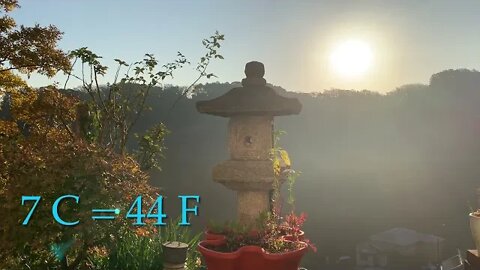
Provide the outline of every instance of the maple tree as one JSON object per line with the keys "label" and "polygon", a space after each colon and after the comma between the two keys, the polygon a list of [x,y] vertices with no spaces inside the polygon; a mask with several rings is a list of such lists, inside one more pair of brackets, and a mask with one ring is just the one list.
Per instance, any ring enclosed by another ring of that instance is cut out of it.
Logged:
{"label": "maple tree", "polygon": [[[38,91],[31,90],[15,92],[10,92],[11,108],[11,121],[0,120],[0,158],[2,165],[0,172],[2,184],[0,194],[2,198],[1,214],[4,218],[0,232],[2,238],[0,248],[1,256],[10,259],[5,261],[14,265],[27,265],[39,267],[55,266],[60,261],[64,269],[73,269],[85,260],[91,248],[106,244],[127,222],[123,217],[107,223],[95,222],[91,217],[91,208],[119,208],[122,214],[127,211],[128,203],[139,194],[143,195],[144,201],[152,202],[158,191],[149,184],[147,174],[140,170],[138,163],[130,157],[119,155],[96,145],[90,143],[70,131],[76,123],[76,106],[80,103],[77,98],[64,94],[53,88],[46,88]],[[81,224],[74,226],[62,226],[53,219],[51,212],[53,201],[67,192],[81,197],[79,205],[66,200],[60,207],[60,214],[64,220],[79,220]],[[32,195],[43,196],[28,226],[22,226],[21,222],[27,215],[31,207],[22,206],[19,202],[22,195]]]}
{"label": "maple tree", "polygon": [[18,27],[13,18],[7,14],[19,6],[17,0],[0,0],[0,10],[4,13],[0,20],[0,73],[3,76],[15,76],[11,71],[15,70],[24,73],[30,73],[35,71],[45,75],[51,76],[55,74],[60,70],[68,70],[71,66],[67,55],[61,50],[57,48],[57,43],[60,39],[62,34],[55,26],[51,25],[46,27],[37,25],[30,27],[20,25]]}

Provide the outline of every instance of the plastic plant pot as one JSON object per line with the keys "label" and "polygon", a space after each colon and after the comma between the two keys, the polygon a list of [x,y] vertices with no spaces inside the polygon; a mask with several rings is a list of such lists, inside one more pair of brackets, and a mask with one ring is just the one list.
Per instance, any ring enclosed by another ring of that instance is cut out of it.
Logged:
{"label": "plastic plant pot", "polygon": [[186,243],[174,241],[170,241],[172,242],[167,242],[163,244],[162,243],[163,249],[163,251],[164,261],[171,264],[184,264],[186,260],[187,256],[188,246]]}

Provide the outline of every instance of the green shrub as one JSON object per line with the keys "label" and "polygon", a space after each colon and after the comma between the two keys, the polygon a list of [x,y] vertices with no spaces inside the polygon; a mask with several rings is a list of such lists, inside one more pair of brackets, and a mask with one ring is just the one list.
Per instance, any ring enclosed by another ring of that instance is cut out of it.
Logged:
{"label": "green shrub", "polygon": [[[169,241],[180,241],[188,244],[189,246],[186,265],[188,270],[194,270],[201,269],[199,263],[199,254],[197,250],[197,245],[200,239],[201,234],[194,235],[189,227],[178,225],[178,220],[171,220],[166,226],[160,227],[157,233],[150,233],[157,230],[148,230],[148,233],[139,233],[139,231],[128,230],[120,233],[112,243],[110,247],[108,247],[104,250],[99,249],[93,250],[89,258],[92,269],[99,270],[159,270],[163,269],[163,265],[162,244]],[[142,232],[147,230],[141,230]]]}

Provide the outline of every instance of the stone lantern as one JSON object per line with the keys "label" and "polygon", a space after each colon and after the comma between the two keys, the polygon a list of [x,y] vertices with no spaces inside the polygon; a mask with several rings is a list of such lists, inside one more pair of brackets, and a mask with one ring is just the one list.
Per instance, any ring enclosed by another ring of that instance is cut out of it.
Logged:
{"label": "stone lantern", "polygon": [[237,192],[237,217],[240,222],[245,224],[255,221],[261,213],[270,210],[270,194],[275,177],[271,157],[271,150],[273,146],[273,120],[274,116],[297,114],[301,111],[302,106],[298,99],[280,96],[271,88],[266,85],[266,81],[263,77],[265,72],[263,63],[258,62],[248,62],[245,67],[246,78],[242,80],[242,87],[235,88],[220,97],[206,101],[199,101],[196,105],[199,112],[230,118],[228,126],[228,144],[230,155],[230,159],[217,165],[213,169],[213,180]]}

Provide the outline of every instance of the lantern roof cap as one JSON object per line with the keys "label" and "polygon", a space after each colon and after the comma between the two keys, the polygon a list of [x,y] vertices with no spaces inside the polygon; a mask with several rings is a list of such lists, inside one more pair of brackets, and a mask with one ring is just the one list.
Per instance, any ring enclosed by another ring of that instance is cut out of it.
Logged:
{"label": "lantern roof cap", "polygon": [[225,117],[231,117],[237,115],[269,115],[276,116],[298,114],[301,110],[302,106],[297,98],[290,98],[279,95],[275,90],[265,85],[266,81],[263,77],[265,73],[264,65],[261,62],[253,61],[246,64],[245,69],[246,78],[242,80],[242,87],[233,88],[225,94],[219,97],[205,101],[200,101],[196,103],[197,110],[202,113]]}

